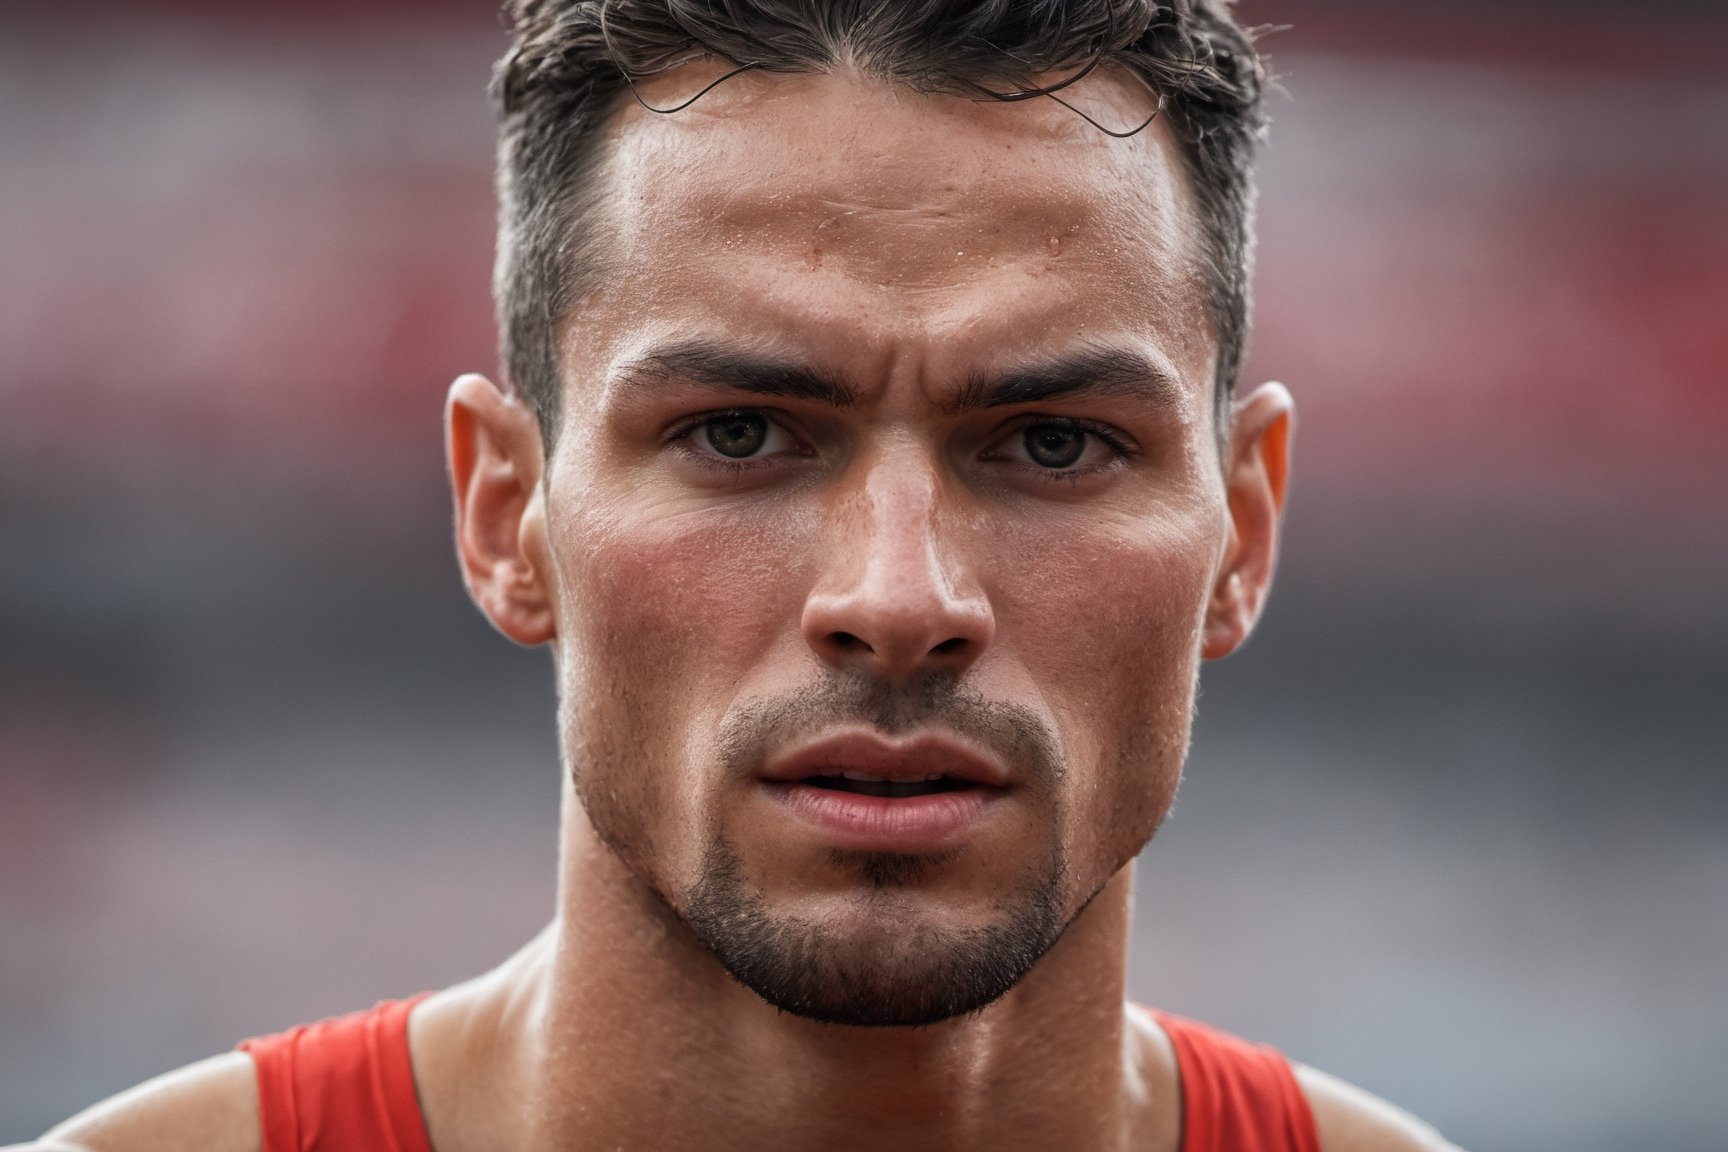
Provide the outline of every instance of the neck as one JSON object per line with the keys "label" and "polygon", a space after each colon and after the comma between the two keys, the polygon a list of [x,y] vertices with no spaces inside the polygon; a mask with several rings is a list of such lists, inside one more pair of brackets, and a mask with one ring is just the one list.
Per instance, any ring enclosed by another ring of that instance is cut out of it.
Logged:
{"label": "neck", "polygon": [[878,1149],[1127,1148],[1148,1125],[1148,1105],[1169,1112],[1172,1100],[1147,1098],[1139,1064],[1142,1040],[1124,1015],[1125,962],[1132,875],[1126,867],[1109,882],[1038,965],[1013,990],[981,1011],[925,1028],[862,1028],[818,1023],[779,1012],[733,980],[687,928],[596,839],[578,805],[567,804],[559,919],[498,984],[500,997],[517,1006],[510,1063],[516,1108],[529,1127],[516,1146],[548,1150],[593,1147],[747,1147],[763,1149]]}

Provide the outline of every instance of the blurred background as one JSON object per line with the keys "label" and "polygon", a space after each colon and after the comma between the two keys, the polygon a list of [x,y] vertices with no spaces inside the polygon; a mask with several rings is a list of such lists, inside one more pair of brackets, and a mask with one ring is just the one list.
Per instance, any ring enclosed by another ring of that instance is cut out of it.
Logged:
{"label": "blurred background", "polygon": [[[1720,1152],[1728,1137],[1728,783],[1728,15],[1707,4],[1246,0],[1247,21],[1293,25],[1264,40],[1282,82],[1264,173],[1254,377],[1287,380],[1303,406],[1287,554],[1264,629],[1244,653],[1207,671],[1191,769],[1175,817],[1142,859],[1132,982],[1137,997],[1265,1040],[1408,1106],[1474,1150]],[[438,414],[449,378],[492,365],[489,65],[504,37],[487,0],[299,0],[267,5],[113,2],[0,7],[0,1143],[27,1138],[101,1096],[252,1034],[449,982],[491,965],[551,914],[557,773],[548,659],[498,639],[465,600],[451,555]]]}

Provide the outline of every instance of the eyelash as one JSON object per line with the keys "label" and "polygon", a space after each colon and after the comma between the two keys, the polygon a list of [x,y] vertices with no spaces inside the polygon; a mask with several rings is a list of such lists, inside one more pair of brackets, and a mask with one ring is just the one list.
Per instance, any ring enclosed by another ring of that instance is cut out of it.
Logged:
{"label": "eyelash", "polygon": [[[737,475],[772,466],[769,462],[776,456],[735,459],[700,451],[691,444],[692,434],[711,422],[730,416],[759,416],[794,440],[801,439],[781,421],[776,419],[772,410],[756,408],[731,408],[702,413],[691,417],[675,426],[666,435],[666,444],[702,466]],[[799,455],[811,454],[807,450]]]}
{"label": "eyelash", "polygon": [[1112,452],[1110,458],[1104,462],[1086,467],[1055,469],[1042,468],[1035,465],[1026,466],[1040,481],[1048,483],[1074,483],[1115,467],[1125,460],[1136,454],[1136,448],[1111,426],[1093,421],[1075,417],[1043,416],[1033,414],[1020,419],[1008,433],[993,442],[993,448],[1023,435],[1031,427],[1050,426],[1078,431],[1094,437]]}
{"label": "eyelash", "polygon": [[[1047,469],[1035,465],[1023,466],[1045,483],[1073,483],[1114,467],[1138,451],[1109,425],[1074,417],[1041,416],[1034,414],[1022,418],[1010,431],[993,442],[992,449],[1036,426],[1046,425],[1076,430],[1095,437],[1111,451],[1111,458],[1102,463],[1083,468]],[[702,466],[737,475],[770,466],[775,456],[735,459],[699,451],[690,443],[693,434],[711,421],[730,416],[747,415],[760,416],[789,436],[799,439],[771,410],[752,408],[732,408],[701,413],[682,421],[667,433],[666,444]]]}

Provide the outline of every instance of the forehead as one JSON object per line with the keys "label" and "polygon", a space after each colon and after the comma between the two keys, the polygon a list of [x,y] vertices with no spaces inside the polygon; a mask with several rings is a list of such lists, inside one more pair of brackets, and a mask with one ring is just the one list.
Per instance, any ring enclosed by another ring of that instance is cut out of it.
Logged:
{"label": "forehead", "polygon": [[[853,74],[745,75],[728,80],[681,113],[659,116],[629,102],[615,118],[594,202],[599,300],[639,329],[699,326],[758,342],[842,345],[849,359],[874,353],[967,361],[1046,351],[1054,344],[1127,338],[1151,343],[1180,375],[1208,376],[1212,347],[1205,315],[1191,199],[1177,147],[1162,119],[1129,140],[1111,138],[1052,100],[1005,102],[926,94]],[[1130,77],[1099,74],[1063,94],[1105,125],[1138,125],[1152,109],[1154,96]],[[687,66],[640,89],[650,104],[675,105],[721,71],[705,64]]]}

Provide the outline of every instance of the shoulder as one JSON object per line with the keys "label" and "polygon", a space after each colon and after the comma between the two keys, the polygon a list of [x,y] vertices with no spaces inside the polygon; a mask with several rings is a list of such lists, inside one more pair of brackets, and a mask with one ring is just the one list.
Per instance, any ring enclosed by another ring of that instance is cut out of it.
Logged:
{"label": "shoulder", "polygon": [[1322,1152],[1460,1152],[1433,1128],[1372,1094],[1316,1069],[1292,1062],[1292,1068],[1312,1111]]}
{"label": "shoulder", "polygon": [[0,1152],[262,1152],[259,1100],[253,1062],[247,1054],[231,1051],[156,1078],[90,1108],[52,1130],[38,1143]]}
{"label": "shoulder", "polygon": [[[1169,1013],[1130,1013],[1157,1026],[1143,1031],[1165,1037],[1163,1045],[1142,1044],[1143,1058],[1154,1068],[1168,1067],[1172,1079],[1181,1076],[1184,1103],[1200,1102],[1203,1110],[1227,1097],[1238,1098],[1244,1090],[1284,1096],[1299,1090],[1312,1115],[1320,1152],[1460,1152],[1431,1127],[1374,1095],[1327,1074],[1289,1059],[1273,1048],[1253,1043],[1206,1025]],[[1234,1092],[1219,1088],[1220,1084],[1235,1081]],[[1174,1142],[1148,1147],[1175,1147]],[[1162,1054],[1174,1048],[1176,1058]]]}

